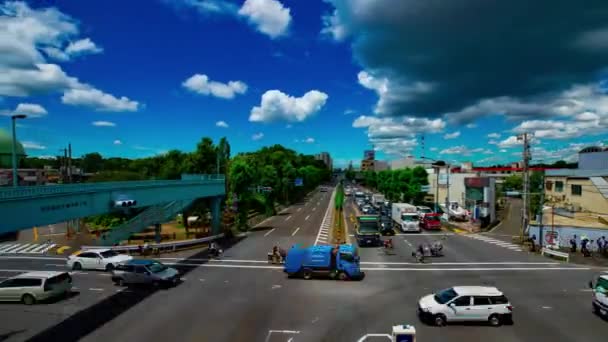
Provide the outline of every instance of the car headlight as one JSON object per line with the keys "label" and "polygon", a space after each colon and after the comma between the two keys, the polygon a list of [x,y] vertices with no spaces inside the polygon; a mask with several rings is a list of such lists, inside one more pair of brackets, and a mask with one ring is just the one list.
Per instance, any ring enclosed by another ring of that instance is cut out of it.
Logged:
{"label": "car headlight", "polygon": [[421,311],[426,312],[430,312],[430,307],[421,307]]}

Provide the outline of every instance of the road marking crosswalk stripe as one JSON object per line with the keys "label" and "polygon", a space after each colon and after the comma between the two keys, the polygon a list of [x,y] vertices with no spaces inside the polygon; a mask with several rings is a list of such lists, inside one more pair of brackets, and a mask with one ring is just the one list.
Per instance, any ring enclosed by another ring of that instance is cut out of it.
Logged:
{"label": "road marking crosswalk stripe", "polygon": [[0,253],[2,253],[15,247],[19,245],[20,244],[8,244],[4,245],[1,245],[0,248]]}
{"label": "road marking crosswalk stripe", "polygon": [[15,253],[20,253],[26,250],[27,250],[32,247],[35,247],[35,245],[31,244],[24,244],[26,245],[21,245],[20,247],[15,249],[10,252]]}

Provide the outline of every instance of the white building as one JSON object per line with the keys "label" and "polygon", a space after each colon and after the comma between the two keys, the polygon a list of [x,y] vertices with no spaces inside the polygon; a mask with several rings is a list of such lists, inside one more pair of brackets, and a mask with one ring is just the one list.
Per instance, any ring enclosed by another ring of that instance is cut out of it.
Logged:
{"label": "white building", "polygon": [[409,168],[413,168],[417,166],[422,166],[426,168],[429,168],[432,163],[431,161],[425,161],[417,160],[412,156],[408,156],[408,157],[391,161],[390,165],[390,169],[394,170],[401,169]]}

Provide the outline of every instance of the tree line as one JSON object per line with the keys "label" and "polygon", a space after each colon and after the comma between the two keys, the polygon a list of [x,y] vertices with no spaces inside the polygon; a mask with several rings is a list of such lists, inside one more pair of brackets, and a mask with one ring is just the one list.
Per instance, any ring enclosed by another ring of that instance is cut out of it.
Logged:
{"label": "tree line", "polygon": [[[423,167],[418,166],[413,168],[400,169],[396,170],[385,170],[377,172],[373,171],[367,171],[363,172],[363,182],[368,187],[376,190],[384,194],[387,199],[392,202],[403,202],[407,203],[411,202],[418,203],[422,202],[427,192],[421,191],[422,186],[429,185],[428,180],[428,173]],[[354,170],[350,169],[345,172],[345,177],[351,181],[355,178]]]}
{"label": "tree line", "polygon": [[[104,158],[100,153],[91,153],[71,160],[73,165],[92,175],[86,182],[149,180],[161,179],[166,180],[179,179],[183,173],[198,174],[213,174],[218,173],[226,175],[226,200],[223,207],[228,213],[232,208],[236,213],[236,221],[240,227],[246,227],[248,213],[253,210],[270,215],[275,214],[275,204],[286,205],[302,200],[305,195],[322,183],[331,180],[331,172],[323,162],[315,159],[313,155],[305,155],[279,145],[264,147],[254,152],[241,153],[231,158],[230,144],[226,138],[221,138],[216,145],[211,138],[205,137],[200,140],[193,152],[183,152],[175,149],[163,154],[151,157],[135,159],[119,158]],[[117,226],[129,218],[122,213],[113,213],[89,218],[86,220],[95,225]],[[58,169],[62,164],[60,158],[54,159],[26,158],[21,161],[21,167],[30,168],[42,168],[47,165]],[[210,207],[208,199],[199,199],[186,211],[190,214],[205,217]]]}

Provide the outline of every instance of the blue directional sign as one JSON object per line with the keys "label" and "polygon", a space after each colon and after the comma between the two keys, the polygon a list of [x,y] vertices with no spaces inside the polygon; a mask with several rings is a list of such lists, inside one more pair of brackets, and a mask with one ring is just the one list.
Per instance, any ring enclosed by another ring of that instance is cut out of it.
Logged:
{"label": "blue directional sign", "polygon": [[423,185],[422,187],[421,185],[421,190],[419,191],[423,192],[427,192],[430,191],[431,188],[430,185]]}
{"label": "blue directional sign", "polygon": [[301,178],[296,178],[294,183],[296,187],[297,186],[303,186],[303,179]]}

